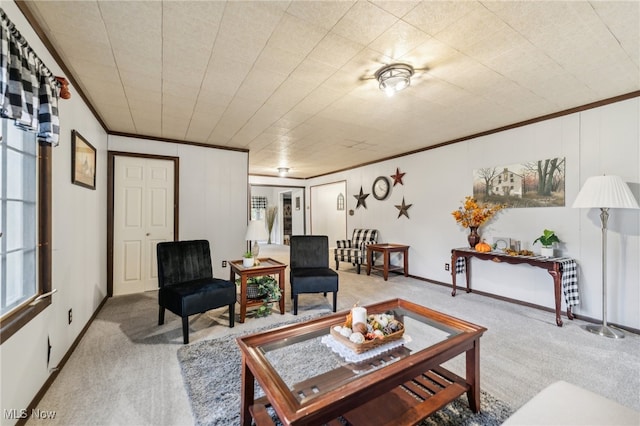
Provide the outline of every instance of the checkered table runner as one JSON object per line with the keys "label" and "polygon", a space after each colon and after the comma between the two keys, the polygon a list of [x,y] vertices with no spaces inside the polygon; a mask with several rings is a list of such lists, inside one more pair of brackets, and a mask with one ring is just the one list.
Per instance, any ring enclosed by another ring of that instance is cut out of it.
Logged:
{"label": "checkered table runner", "polygon": [[[541,256],[526,256],[529,259],[552,261],[561,263],[562,278],[561,281],[566,305],[569,307],[578,305],[580,302],[579,298],[578,283],[577,264],[574,259],[565,257],[549,258]],[[456,259],[455,270],[455,274],[460,274],[465,272],[465,258],[461,257]]]}
{"label": "checkered table runner", "polygon": [[562,286],[567,306],[574,306],[580,303],[579,297],[577,271],[577,265],[574,259],[568,258],[555,258],[554,260],[561,262],[562,278]]}

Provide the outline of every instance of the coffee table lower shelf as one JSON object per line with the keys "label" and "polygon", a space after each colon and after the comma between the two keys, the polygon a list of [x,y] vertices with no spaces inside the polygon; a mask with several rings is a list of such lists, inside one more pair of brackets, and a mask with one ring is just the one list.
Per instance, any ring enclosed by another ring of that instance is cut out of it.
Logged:
{"label": "coffee table lower shelf", "polygon": [[464,379],[441,367],[437,367],[397,387],[390,392],[380,396],[366,403],[343,415],[344,419],[351,425],[356,426],[371,424],[371,419],[376,419],[376,425],[411,425],[416,424],[458,398],[471,388]]}
{"label": "coffee table lower shelf", "polygon": [[[471,389],[464,379],[442,367],[436,367],[380,396],[344,414],[342,418],[351,426],[362,426],[371,424],[371,419],[376,419],[376,425],[391,425],[395,426],[416,424],[445,406]],[[270,405],[266,398],[260,398],[250,410],[257,426],[274,425],[273,421],[266,411],[266,406]],[[344,425],[337,419],[326,424],[329,425]]]}

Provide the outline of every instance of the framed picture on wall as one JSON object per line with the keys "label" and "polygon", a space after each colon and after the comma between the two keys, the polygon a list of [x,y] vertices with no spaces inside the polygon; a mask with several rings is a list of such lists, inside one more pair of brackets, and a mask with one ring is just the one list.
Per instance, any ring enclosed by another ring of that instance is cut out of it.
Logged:
{"label": "framed picture on wall", "polygon": [[87,188],[95,190],[96,186],[96,149],[84,138],[77,131],[72,130],[72,160],[71,167],[72,183]]}

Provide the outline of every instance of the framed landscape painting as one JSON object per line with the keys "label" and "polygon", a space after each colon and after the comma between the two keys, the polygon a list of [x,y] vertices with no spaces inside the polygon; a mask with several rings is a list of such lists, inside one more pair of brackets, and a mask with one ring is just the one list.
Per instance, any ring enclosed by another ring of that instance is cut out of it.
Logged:
{"label": "framed landscape painting", "polygon": [[84,138],[77,131],[72,130],[72,183],[84,187],[95,190],[96,186],[96,149]]}
{"label": "framed landscape painting", "polygon": [[473,196],[479,201],[505,204],[511,208],[546,207],[559,207],[565,205],[565,172],[566,162],[564,157],[557,157],[523,163],[489,167],[473,170]]}

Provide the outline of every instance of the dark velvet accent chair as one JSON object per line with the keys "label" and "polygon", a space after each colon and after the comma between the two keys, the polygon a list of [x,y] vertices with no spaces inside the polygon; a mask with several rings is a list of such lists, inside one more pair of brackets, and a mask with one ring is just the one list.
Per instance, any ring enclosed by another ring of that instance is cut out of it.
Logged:
{"label": "dark velvet accent chair", "polygon": [[159,316],[158,325],[163,325],[165,309],[169,310],[182,318],[184,344],[189,343],[188,316],[206,312],[206,311],[228,305],[229,309],[229,326],[234,327],[234,311],[236,300],[236,286],[230,281],[214,278],[209,243],[207,240],[184,241],[162,242],[157,245],[158,290]]}
{"label": "dark velvet accent chair", "polygon": [[304,293],[318,293],[322,292],[326,298],[327,292],[333,292],[333,312],[336,312],[338,285],[338,273],[329,268],[329,257],[328,236],[292,236],[290,242],[290,274],[291,296],[293,299],[293,313],[297,316],[298,304],[298,295]]}

